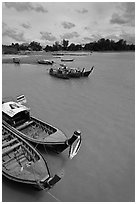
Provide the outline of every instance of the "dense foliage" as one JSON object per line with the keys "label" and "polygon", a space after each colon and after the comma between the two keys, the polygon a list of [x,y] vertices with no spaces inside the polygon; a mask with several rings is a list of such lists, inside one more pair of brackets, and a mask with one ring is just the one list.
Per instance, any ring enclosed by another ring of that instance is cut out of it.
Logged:
{"label": "dense foliage", "polygon": [[102,38],[96,42],[96,41],[85,44],[84,45],[71,43],[70,46],[68,40],[63,39],[63,40],[60,44],[57,40],[52,46],[46,45],[43,49],[42,47],[40,44],[40,43],[33,41],[29,44],[25,43],[21,44],[15,43],[16,44],[12,43],[11,45],[2,45],[2,50],[3,54],[8,54],[17,53],[20,51],[39,51],[43,50],[48,51],[86,51],[135,51],[135,45],[133,44],[127,44],[127,42],[125,40],[121,39],[117,42],[116,42],[112,40]]}

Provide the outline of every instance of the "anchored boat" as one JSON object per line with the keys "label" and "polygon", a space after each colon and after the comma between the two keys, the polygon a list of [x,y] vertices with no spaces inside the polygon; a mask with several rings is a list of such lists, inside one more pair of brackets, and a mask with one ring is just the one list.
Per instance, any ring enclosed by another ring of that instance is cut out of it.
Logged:
{"label": "anchored boat", "polygon": [[3,100],[2,109],[2,123],[8,127],[11,130],[23,138],[29,141],[37,144],[46,145],[52,148],[55,152],[59,153],[63,151],[67,148],[70,147],[69,156],[71,158],[77,154],[79,149],[81,145],[81,132],[79,131],[75,131],[71,138],[68,139],[67,137],[62,131],[48,123],[41,120],[32,116],[31,116],[29,108],[22,104],[22,103],[27,101],[24,95],[22,95],[16,98],[18,102],[11,101],[5,102]]}
{"label": "anchored boat", "polygon": [[61,59],[61,61],[67,62],[71,62],[75,60],[73,59]]}
{"label": "anchored boat", "polygon": [[85,68],[83,68],[82,72],[79,68],[67,67],[66,64],[60,64],[59,71],[60,69],[62,73],[66,73],[67,77],[70,78],[77,78],[84,77],[88,77],[93,70],[94,68],[94,66],[91,67],[93,68],[89,69],[91,70],[85,71]]}
{"label": "anchored boat", "polygon": [[59,172],[59,173],[52,177],[49,170],[47,162],[45,160],[39,152],[25,140],[13,131],[6,126],[2,124],[2,174],[9,179],[13,181],[14,181],[31,185],[41,190],[47,189],[47,190],[54,186],[63,176],[63,170]]}
{"label": "anchored boat", "polygon": [[13,62],[17,64],[20,64],[20,59],[18,58],[13,58]]}
{"label": "anchored boat", "polygon": [[49,73],[50,75],[55,77],[65,79],[69,79],[69,77],[68,73],[64,70],[60,69],[56,69],[50,68]]}
{"label": "anchored boat", "polygon": [[43,59],[44,60],[38,60],[39,65],[40,64],[51,65],[55,62],[51,60],[47,60]]}

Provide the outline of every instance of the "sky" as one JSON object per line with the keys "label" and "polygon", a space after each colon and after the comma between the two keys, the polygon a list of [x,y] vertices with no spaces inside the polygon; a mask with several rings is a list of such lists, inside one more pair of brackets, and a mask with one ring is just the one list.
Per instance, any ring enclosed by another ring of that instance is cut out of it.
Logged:
{"label": "sky", "polygon": [[64,39],[69,40],[69,44],[73,43],[78,44],[83,44],[92,42],[97,41],[102,38],[109,39],[116,41],[123,39],[127,41],[127,43],[135,43],[135,2],[2,2],[2,44],[6,44],[17,43],[21,44],[24,43],[29,43],[33,41],[39,42],[42,45],[53,45],[56,41],[60,43]]}

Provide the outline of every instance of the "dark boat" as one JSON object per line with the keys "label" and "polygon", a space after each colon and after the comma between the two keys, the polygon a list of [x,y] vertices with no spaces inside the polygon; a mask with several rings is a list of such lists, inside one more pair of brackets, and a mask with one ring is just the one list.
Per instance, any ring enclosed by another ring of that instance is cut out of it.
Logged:
{"label": "dark boat", "polygon": [[89,71],[85,71],[85,69],[84,67],[82,71],[78,68],[71,68],[66,66],[66,64],[60,64],[61,68],[61,70],[66,70],[64,71],[68,74],[69,78],[77,78],[84,77],[88,77],[91,72],[93,71],[94,67],[94,65]]}
{"label": "dark boat", "polygon": [[7,178],[13,181],[30,185],[39,189],[40,190],[47,190],[54,186],[62,177],[63,175],[63,171],[60,172],[53,177],[51,175],[48,166],[47,162],[45,160],[39,152],[25,140],[13,131],[6,126],[2,124],[2,174]]}
{"label": "dark boat", "polygon": [[[68,156],[73,157],[73,152],[78,152],[81,142],[81,133],[77,131],[75,131],[71,138],[68,139],[67,137],[62,131],[55,127],[41,120],[30,115],[30,109],[23,105],[22,106],[22,102],[26,102],[26,99],[23,94],[22,96],[17,97],[17,102],[12,101],[4,102],[3,100],[2,109],[2,123],[8,127],[11,130],[23,138],[33,143],[38,144],[45,145],[51,147],[55,152],[59,153],[63,151],[68,147],[72,150],[77,144],[78,143],[79,144],[78,148],[77,148]],[[23,96],[25,98],[25,100],[23,100]]]}
{"label": "dark boat", "polygon": [[84,77],[88,77],[93,70],[94,68],[94,66],[92,66],[92,67],[89,71],[85,71],[85,69],[84,67],[81,73],[81,76]]}
{"label": "dark boat", "polygon": [[50,75],[55,77],[65,79],[69,79],[69,76],[67,72],[59,68],[57,69],[50,68],[49,73]]}
{"label": "dark boat", "polygon": [[13,58],[13,62],[19,64],[20,64],[20,59],[18,58]]}
{"label": "dark boat", "polygon": [[70,78],[80,78],[81,76],[81,71],[76,68],[69,68],[68,70],[68,74]]}
{"label": "dark boat", "polygon": [[51,65],[55,62],[51,60],[47,60],[43,59],[44,60],[38,60],[39,65],[40,64]]}
{"label": "dark boat", "polygon": [[60,64],[60,68],[59,68],[61,71],[66,73],[69,79],[70,78],[80,78],[81,76],[81,71],[77,68],[70,68],[65,65],[67,64]]}
{"label": "dark boat", "polygon": [[61,59],[61,61],[67,62],[71,62],[75,60],[73,59]]}

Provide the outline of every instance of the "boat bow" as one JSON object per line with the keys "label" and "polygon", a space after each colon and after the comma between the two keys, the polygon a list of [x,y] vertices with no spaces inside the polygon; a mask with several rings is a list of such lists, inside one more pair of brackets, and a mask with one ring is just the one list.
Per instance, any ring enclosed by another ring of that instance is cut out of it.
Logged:
{"label": "boat bow", "polygon": [[76,156],[81,146],[81,141],[82,143],[81,137],[81,133],[78,129],[77,131],[75,131],[73,135],[68,141],[68,145],[70,146],[69,153],[69,158],[71,159],[75,156]]}

